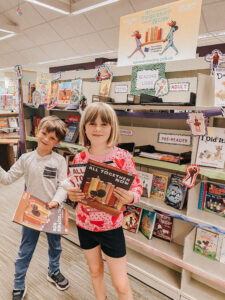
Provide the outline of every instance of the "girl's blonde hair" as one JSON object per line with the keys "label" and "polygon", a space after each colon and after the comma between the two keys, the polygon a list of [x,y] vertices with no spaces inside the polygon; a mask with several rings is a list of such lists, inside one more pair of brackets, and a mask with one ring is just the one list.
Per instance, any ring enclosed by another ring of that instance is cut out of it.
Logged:
{"label": "girl's blonde hair", "polygon": [[115,112],[111,106],[105,103],[101,102],[97,102],[89,105],[88,105],[83,114],[81,118],[80,125],[80,143],[84,146],[90,146],[90,142],[86,135],[85,128],[86,124],[89,122],[93,122],[97,119],[98,115],[101,118],[102,122],[109,124],[111,127],[111,131],[107,144],[110,147],[117,145],[119,136],[119,129],[118,120]]}

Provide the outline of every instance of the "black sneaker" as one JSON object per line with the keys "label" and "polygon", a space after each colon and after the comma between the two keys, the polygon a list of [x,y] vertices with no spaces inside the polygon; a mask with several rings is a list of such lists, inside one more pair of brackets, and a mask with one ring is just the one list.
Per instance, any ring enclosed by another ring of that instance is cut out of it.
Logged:
{"label": "black sneaker", "polygon": [[64,290],[68,288],[69,286],[69,282],[62,274],[59,270],[54,273],[50,275],[48,273],[47,278],[47,280],[50,282],[54,283],[56,285],[57,289],[62,290]]}
{"label": "black sneaker", "polygon": [[12,293],[12,300],[20,300],[24,299],[25,296],[27,291],[27,290],[26,286],[25,289],[19,290],[14,289]]}

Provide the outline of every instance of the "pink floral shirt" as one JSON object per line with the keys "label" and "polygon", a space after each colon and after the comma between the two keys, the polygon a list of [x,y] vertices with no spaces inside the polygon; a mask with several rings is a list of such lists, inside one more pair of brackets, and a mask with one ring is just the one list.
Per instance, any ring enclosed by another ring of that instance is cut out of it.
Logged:
{"label": "pink floral shirt", "polygon": [[[122,210],[117,217],[88,206],[82,204],[78,202],[76,209],[76,224],[80,227],[92,231],[105,231],[115,229],[122,226],[123,214]],[[130,153],[125,150],[121,149],[115,146],[112,151],[106,155],[102,156],[95,156],[90,154],[87,149],[80,153],[76,154],[74,159],[73,164],[86,164],[90,158],[91,159],[100,162],[108,162],[112,161],[111,165],[127,171],[133,174],[137,174],[134,161]],[[138,202],[142,193],[143,189],[139,179],[136,175],[134,180],[130,188],[134,195],[134,199],[133,203]]]}

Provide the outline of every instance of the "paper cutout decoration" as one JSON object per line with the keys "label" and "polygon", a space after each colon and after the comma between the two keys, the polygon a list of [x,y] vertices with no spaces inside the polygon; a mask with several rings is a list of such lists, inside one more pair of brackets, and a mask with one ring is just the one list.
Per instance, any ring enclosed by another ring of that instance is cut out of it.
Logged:
{"label": "paper cutout decoration", "polygon": [[200,167],[196,164],[191,164],[186,167],[186,172],[187,174],[182,181],[183,184],[189,188],[192,188],[195,184],[196,179],[198,174],[199,174],[200,170]]}
{"label": "paper cutout decoration", "polygon": [[108,80],[108,79],[112,80],[113,78],[113,73],[110,68],[106,65],[102,65],[98,67],[97,73],[95,79],[98,83],[99,82],[103,80]]}
{"label": "paper cutout decoration", "polygon": [[102,80],[100,85],[100,89],[99,94],[101,96],[108,97],[109,95],[110,88],[111,84],[111,80]]}
{"label": "paper cutout decoration", "polygon": [[22,66],[20,65],[15,65],[14,69],[15,73],[16,79],[22,79],[23,77]]}
{"label": "paper cutout decoration", "polygon": [[223,54],[220,50],[216,49],[214,49],[211,54],[207,54],[205,57],[205,61],[210,63],[211,75],[213,75],[215,70],[215,69],[219,67],[221,63],[225,62],[225,54]]}
{"label": "paper cutout decoration", "polygon": [[204,114],[201,112],[190,112],[192,113],[188,113],[187,125],[188,124],[189,124],[192,134],[192,135],[196,136],[200,136],[208,134],[207,133],[207,129],[206,120]]}
{"label": "paper cutout decoration", "polygon": [[163,96],[167,94],[168,94],[169,90],[168,85],[168,80],[165,78],[161,78],[157,80],[155,84],[155,96]]}
{"label": "paper cutout decoration", "polygon": [[225,69],[216,69],[215,74],[215,106],[225,106]]}

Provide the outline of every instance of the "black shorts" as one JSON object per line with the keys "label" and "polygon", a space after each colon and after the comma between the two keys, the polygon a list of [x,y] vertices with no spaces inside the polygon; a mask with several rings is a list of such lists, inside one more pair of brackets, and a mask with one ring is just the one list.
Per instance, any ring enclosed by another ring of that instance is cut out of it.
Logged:
{"label": "black shorts", "polygon": [[126,254],[126,248],[124,235],[122,227],[108,231],[94,232],[87,230],[81,228],[77,226],[80,243],[81,248],[85,250],[92,249],[99,245],[100,245],[103,252],[110,257],[117,258],[124,257]]}

